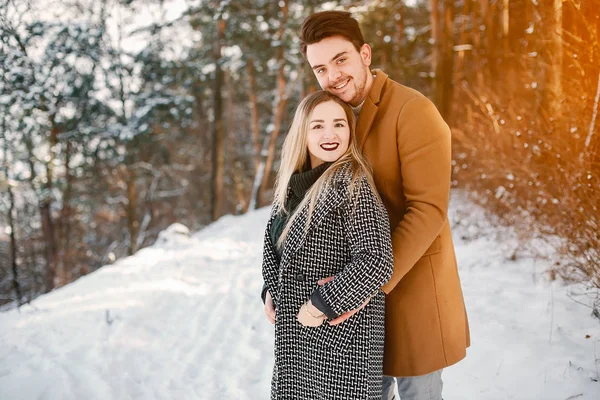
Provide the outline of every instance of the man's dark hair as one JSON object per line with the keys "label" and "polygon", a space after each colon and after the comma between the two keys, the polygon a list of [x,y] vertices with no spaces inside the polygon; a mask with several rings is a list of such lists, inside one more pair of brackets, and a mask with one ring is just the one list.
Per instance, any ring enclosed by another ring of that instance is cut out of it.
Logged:
{"label": "man's dark hair", "polygon": [[306,56],[306,50],[308,45],[316,43],[328,37],[339,36],[343,37],[351,42],[358,52],[365,42],[357,20],[353,18],[349,12],[337,11],[325,11],[310,15],[303,22],[300,34],[301,46],[302,53]]}

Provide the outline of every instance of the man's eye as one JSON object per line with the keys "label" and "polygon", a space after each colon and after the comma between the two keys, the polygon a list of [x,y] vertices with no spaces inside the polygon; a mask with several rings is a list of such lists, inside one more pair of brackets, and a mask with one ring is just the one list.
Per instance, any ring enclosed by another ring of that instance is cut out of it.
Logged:
{"label": "man's eye", "polygon": [[326,70],[322,69],[318,69],[317,72],[317,74],[320,74],[324,72]]}
{"label": "man's eye", "polygon": [[342,63],[347,59],[345,58],[341,58],[337,60],[337,64],[341,64]]}

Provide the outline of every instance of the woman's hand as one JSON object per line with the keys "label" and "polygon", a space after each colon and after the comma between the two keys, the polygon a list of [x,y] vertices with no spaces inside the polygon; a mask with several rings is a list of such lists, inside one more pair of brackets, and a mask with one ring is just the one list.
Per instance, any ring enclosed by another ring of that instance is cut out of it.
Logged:
{"label": "woman's hand", "polygon": [[271,324],[275,324],[275,315],[276,311],[274,307],[274,303],[270,294],[269,291],[266,291],[264,310],[267,317],[271,323]]}
{"label": "woman's hand", "polygon": [[323,313],[313,305],[309,299],[307,302],[302,305],[297,315],[297,319],[303,326],[310,327],[317,327],[321,325],[327,318],[324,313]]}

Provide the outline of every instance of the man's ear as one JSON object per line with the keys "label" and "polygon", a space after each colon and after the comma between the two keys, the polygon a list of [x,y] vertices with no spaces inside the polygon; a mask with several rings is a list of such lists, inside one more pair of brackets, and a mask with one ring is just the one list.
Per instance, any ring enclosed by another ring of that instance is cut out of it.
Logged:
{"label": "man's ear", "polygon": [[361,46],[360,51],[360,53],[363,64],[367,67],[371,66],[372,56],[372,51],[370,46],[366,43],[365,43]]}

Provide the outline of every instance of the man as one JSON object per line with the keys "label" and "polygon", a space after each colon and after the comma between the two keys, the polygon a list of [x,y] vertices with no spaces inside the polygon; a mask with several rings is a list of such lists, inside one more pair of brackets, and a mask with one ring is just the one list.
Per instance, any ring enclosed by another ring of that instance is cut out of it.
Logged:
{"label": "man", "polygon": [[[321,87],[350,104],[358,115],[356,134],[359,145],[372,166],[375,183],[389,215],[394,256],[394,272],[389,282],[381,288],[386,294],[386,313],[383,400],[394,400],[394,382],[397,386],[401,400],[442,400],[442,369],[463,359],[470,341],[468,324],[447,215],[451,172],[451,145],[450,130],[431,101],[418,92],[393,81],[381,70],[371,70],[371,48],[365,43],[357,21],[347,12],[327,11],[309,16],[303,23],[300,36],[303,51]],[[271,321],[274,317],[273,305],[267,292],[266,313]],[[359,310],[354,310],[330,322],[334,324],[342,322]]]}

